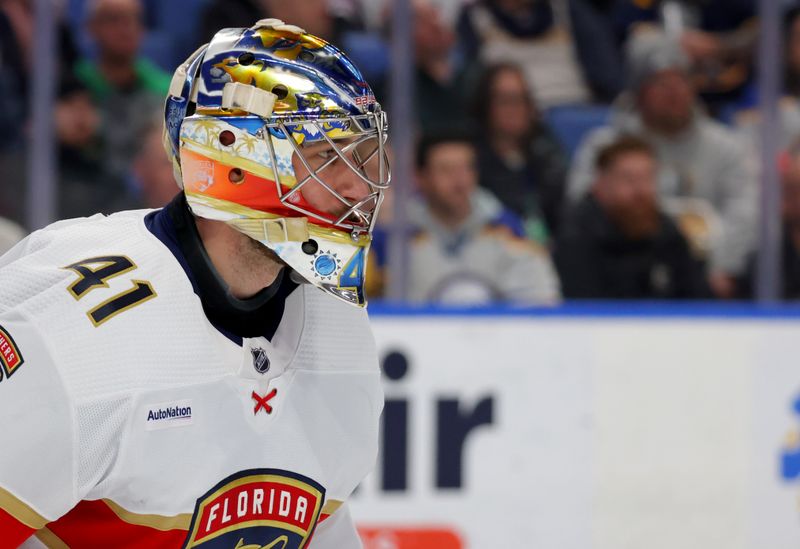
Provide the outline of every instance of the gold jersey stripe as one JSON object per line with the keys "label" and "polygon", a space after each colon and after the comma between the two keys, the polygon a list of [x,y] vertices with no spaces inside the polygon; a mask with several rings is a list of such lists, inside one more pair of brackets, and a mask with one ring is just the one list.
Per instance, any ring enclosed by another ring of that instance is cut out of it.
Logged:
{"label": "gold jersey stripe", "polygon": [[152,514],[140,514],[129,511],[125,509],[118,504],[108,499],[104,499],[103,502],[122,520],[127,523],[138,526],[146,526],[161,531],[166,531],[178,529],[188,531],[191,521],[192,513],[179,514],[174,516],[164,516]]}
{"label": "gold jersey stripe", "polygon": [[322,515],[323,514],[331,515],[337,511],[344,503],[343,501],[334,500],[330,500],[324,504],[322,511]]}
{"label": "gold jersey stripe", "polygon": [[[184,514],[171,517],[166,517],[155,515],[136,514],[126,510],[112,501],[107,499],[103,500],[120,519],[130,524],[150,527],[162,531],[177,529],[188,530],[191,520],[191,514]],[[68,545],[65,543],[46,527],[41,527],[35,534],[36,538],[49,549],[70,549]],[[323,507],[321,514],[330,515],[334,514],[345,502],[331,499]]]}
{"label": "gold jersey stripe", "polygon": [[0,508],[8,513],[18,521],[32,529],[38,530],[48,523],[49,521],[39,514],[8,491],[0,487]]}
{"label": "gold jersey stripe", "polygon": [[45,527],[41,529],[35,534],[36,538],[49,549],[70,549],[68,545],[59,538],[51,531]]}

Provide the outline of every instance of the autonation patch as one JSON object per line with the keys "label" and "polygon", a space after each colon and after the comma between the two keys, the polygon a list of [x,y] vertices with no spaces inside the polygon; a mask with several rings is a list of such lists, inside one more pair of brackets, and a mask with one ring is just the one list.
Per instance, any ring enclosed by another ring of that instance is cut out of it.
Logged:
{"label": "autonation patch", "polygon": [[151,430],[191,425],[193,420],[191,400],[187,399],[185,400],[175,401],[159,404],[152,406],[147,410],[146,419],[146,429]]}

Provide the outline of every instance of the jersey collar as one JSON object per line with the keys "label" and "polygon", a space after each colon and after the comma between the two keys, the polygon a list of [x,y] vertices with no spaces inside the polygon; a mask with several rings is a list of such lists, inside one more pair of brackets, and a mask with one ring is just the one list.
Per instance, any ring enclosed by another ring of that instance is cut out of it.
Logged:
{"label": "jersey collar", "polygon": [[271,341],[283,317],[286,299],[298,286],[286,272],[288,268],[283,269],[274,283],[247,300],[234,297],[214,267],[204,247],[183,193],[179,193],[165,208],[152,212],[145,217],[145,225],[172,253],[183,269],[200,299],[207,318],[224,335],[241,346],[244,338],[264,337]]}

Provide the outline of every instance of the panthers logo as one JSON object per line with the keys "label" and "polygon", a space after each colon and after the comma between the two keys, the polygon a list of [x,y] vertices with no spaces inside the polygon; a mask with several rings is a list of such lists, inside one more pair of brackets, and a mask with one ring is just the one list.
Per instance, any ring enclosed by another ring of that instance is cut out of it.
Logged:
{"label": "panthers logo", "polygon": [[5,370],[5,375],[10,378],[24,362],[24,360],[15,342],[9,333],[0,325],[0,382],[3,378],[3,373]]}
{"label": "panthers logo", "polygon": [[237,473],[223,480],[198,500],[184,548],[223,549],[305,549],[310,541],[324,502],[325,489],[313,480],[298,474],[275,469],[254,469]]}

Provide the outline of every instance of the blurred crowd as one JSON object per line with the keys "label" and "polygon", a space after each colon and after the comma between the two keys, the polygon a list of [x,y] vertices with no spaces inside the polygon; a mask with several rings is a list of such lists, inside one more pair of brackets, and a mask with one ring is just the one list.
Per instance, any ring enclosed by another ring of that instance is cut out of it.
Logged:
{"label": "blurred crowd", "polygon": [[[753,298],[759,200],[759,117],[756,51],[760,31],[755,0],[413,0],[414,109],[417,149],[412,199],[405,205],[409,231],[408,297],[415,302],[550,304],[566,299],[747,299]],[[161,143],[162,107],[173,69],[221,27],[248,27],[261,18],[274,17],[295,24],[342,47],[362,70],[385,109],[391,108],[389,50],[392,3],[376,0],[67,0],[58,16],[58,86],[53,121],[58,141],[58,218],[73,217],[132,208],[163,206],[178,191]],[[37,153],[28,147],[30,86],[36,72],[33,0],[0,0],[0,218],[0,254],[22,236],[27,158]],[[782,186],[783,247],[783,299],[800,299],[800,5],[780,0],[785,7],[783,78],[779,133],[783,152],[777,160]],[[376,231],[367,290],[372,299],[382,296],[396,271],[388,268],[388,236],[394,228],[390,208],[384,209]]]}

